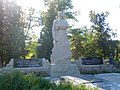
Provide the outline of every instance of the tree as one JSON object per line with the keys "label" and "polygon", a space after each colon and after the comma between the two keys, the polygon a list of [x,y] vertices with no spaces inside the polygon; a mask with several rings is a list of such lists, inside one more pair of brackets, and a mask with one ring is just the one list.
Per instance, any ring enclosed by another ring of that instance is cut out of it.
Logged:
{"label": "tree", "polygon": [[24,28],[24,23],[22,17],[22,11],[20,7],[18,6],[17,5],[15,1],[13,0],[12,1],[2,0],[2,3],[0,0],[0,12],[1,10],[0,18],[1,16],[0,21],[1,24],[0,29],[0,41],[1,39],[0,44],[0,62],[2,67],[3,63],[8,63],[11,58],[21,58],[19,57],[24,56],[25,40],[24,35],[24,31],[23,26]]}
{"label": "tree", "polygon": [[34,29],[37,29],[35,28],[40,29],[38,28],[41,24],[41,20],[40,11],[38,11],[35,9],[31,7],[27,9],[26,9],[24,14],[25,22],[25,29],[24,27],[25,35],[25,42],[26,40],[25,47],[25,53],[26,51],[25,56],[28,60],[29,58],[30,60],[31,56],[37,57],[36,53],[37,51],[36,50],[38,49],[36,49],[38,45],[38,40],[37,42],[38,38],[35,34]]}
{"label": "tree", "polygon": [[70,38],[71,48],[74,60],[78,60],[79,57],[100,57],[109,58],[110,53],[114,53],[113,54],[116,60],[118,60],[119,54],[119,41],[112,40],[111,37],[113,35],[115,35],[115,33],[113,33],[108,24],[108,23],[105,22],[105,20],[108,15],[108,13],[96,13],[92,11],[90,13],[90,19],[93,24],[89,30],[87,27],[83,27],[75,29],[71,29],[70,27],[69,33],[70,34],[68,34]]}
{"label": "tree", "polygon": [[107,58],[105,57],[109,57],[109,53],[111,53],[109,51],[110,49],[108,45],[108,41],[111,40],[111,36],[113,33],[111,28],[110,30],[109,24],[105,22],[106,18],[107,16],[108,18],[109,13],[108,12],[102,13],[104,12],[100,13],[96,13],[93,11],[91,11],[90,14],[90,20],[93,24],[91,28],[92,28],[92,32],[94,33],[96,44],[97,48],[95,49],[98,50],[97,54],[102,57]]}
{"label": "tree", "polygon": [[35,9],[31,7],[27,9],[26,9],[24,13],[25,24],[25,28],[24,28],[26,40],[29,40],[33,38],[31,38],[34,32],[34,28],[39,27],[41,24],[41,18],[40,13],[42,12],[35,10],[37,9]]}
{"label": "tree", "polygon": [[9,57],[12,58],[17,58],[24,57],[25,40],[24,29],[24,28],[23,13],[21,7],[20,7],[16,4],[14,0],[10,3],[10,4],[8,8],[5,9],[10,11],[8,11],[9,13],[7,15],[8,19],[7,17],[7,22],[11,23],[11,24],[8,29],[9,31],[10,29],[10,35],[11,33],[10,37],[11,35],[10,40],[11,38],[10,43],[11,47],[10,48],[10,53],[9,51],[10,55]]}
{"label": "tree", "polygon": [[110,52],[112,52],[114,59],[115,60],[119,60],[120,48],[120,41],[118,40],[109,40],[108,43],[108,47],[109,45]]}
{"label": "tree", "polygon": [[89,28],[86,27],[88,26],[85,26],[80,28],[74,29],[70,29],[69,32],[68,37],[69,35],[71,47],[72,53],[73,57],[72,55],[73,59],[78,60],[80,56],[81,57],[98,57],[97,53],[96,52],[96,42],[94,40],[94,36],[92,32],[91,32]]}
{"label": "tree", "polygon": [[39,44],[40,46],[39,45],[37,52],[38,50],[38,55],[36,55],[40,58],[45,58],[49,60],[50,60],[50,56],[52,52],[51,49],[52,51],[53,46],[52,31],[52,27],[53,21],[57,15],[57,12],[60,11],[64,11],[66,15],[67,19],[69,17],[73,19],[74,17],[72,14],[72,12],[70,12],[70,8],[71,10],[73,6],[71,4],[71,0],[54,0],[49,3],[47,12],[43,12],[42,17],[43,15],[43,26],[44,26],[40,34]]}
{"label": "tree", "polygon": [[68,36],[70,39],[71,49],[72,53],[72,57],[73,59],[77,60],[80,58],[78,57],[83,57],[85,55],[85,51],[83,50],[85,50],[85,46],[86,40],[87,39],[86,36],[88,30],[87,27],[82,27],[84,28],[69,29],[68,34],[69,32]]}

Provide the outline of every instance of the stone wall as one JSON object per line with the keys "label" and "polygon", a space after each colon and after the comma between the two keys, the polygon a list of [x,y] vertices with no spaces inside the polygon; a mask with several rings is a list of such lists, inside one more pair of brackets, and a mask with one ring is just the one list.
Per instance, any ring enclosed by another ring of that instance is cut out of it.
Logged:
{"label": "stone wall", "polygon": [[113,65],[107,64],[105,62],[101,65],[82,65],[82,60],[80,59],[76,61],[76,63],[78,67],[81,74],[94,74],[101,73],[114,72],[120,72],[120,70],[114,67]]}
{"label": "stone wall", "polygon": [[113,65],[81,65],[83,66],[79,67],[80,72],[84,74],[88,74],[86,73],[91,74],[89,73],[93,74],[100,73],[111,72],[115,71],[113,69]]}
{"label": "stone wall", "polygon": [[14,68],[14,59],[9,60],[11,61],[6,65],[7,66],[0,69],[0,74],[8,72],[15,70],[19,70],[25,73],[32,73],[30,72],[37,74],[37,75],[48,76],[50,75],[50,64],[48,60],[45,60],[43,57],[42,62],[42,67],[33,67],[19,68]]}

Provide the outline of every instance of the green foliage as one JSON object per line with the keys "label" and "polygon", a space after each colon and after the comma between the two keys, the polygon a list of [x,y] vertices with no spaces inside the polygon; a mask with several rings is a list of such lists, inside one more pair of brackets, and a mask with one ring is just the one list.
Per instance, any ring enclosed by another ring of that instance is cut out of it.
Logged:
{"label": "green foliage", "polygon": [[24,30],[23,31],[24,23],[22,17],[23,14],[21,8],[18,6],[17,5],[15,1],[13,0],[10,1],[6,0],[0,0],[0,13],[1,11],[0,18],[1,16],[0,21],[0,41],[1,39],[0,44],[0,66],[4,64],[2,63],[8,63],[8,61],[12,58],[19,58],[20,56],[24,56],[25,41]]}
{"label": "green foliage", "polygon": [[108,43],[111,39],[112,42],[111,37],[113,35],[115,35],[112,30],[111,28],[110,30],[109,24],[105,22],[106,18],[107,16],[108,18],[109,13],[108,12],[102,13],[104,12],[100,13],[96,13],[93,11],[91,11],[90,14],[90,20],[93,24],[91,27],[92,31],[94,34],[95,39],[94,40],[96,43],[97,48],[96,46],[97,53],[100,57],[104,57],[105,58],[109,57],[109,55],[111,51],[110,47],[109,47]]}
{"label": "green foliage", "polygon": [[[37,28],[38,30],[38,28],[41,24],[41,20],[40,11],[37,10],[31,7],[27,8],[29,9],[25,9],[24,14],[25,23],[24,27],[25,37],[25,51],[26,49],[25,57],[26,59],[30,59],[34,57],[34,58],[37,57],[37,50],[38,42],[38,38],[35,34],[35,31],[33,31]],[[27,52],[28,51],[30,52]]]}
{"label": "green foliage", "polygon": [[9,73],[5,73],[2,75],[0,75],[0,90],[94,90],[96,89],[88,88],[84,85],[75,85],[71,83],[67,82],[62,82],[59,84],[52,83],[48,80],[43,79],[40,77],[38,77],[31,73],[32,74],[26,74],[26,75],[21,72],[17,71],[13,71]]}
{"label": "green foliage", "polygon": [[69,82],[62,82],[64,83],[60,83],[58,86],[58,90],[87,90],[86,86],[84,85],[76,85],[76,86]]}
{"label": "green foliage", "polygon": [[91,28],[89,29],[86,27],[81,27],[83,28],[73,29],[69,29],[68,36],[70,39],[71,48],[72,54],[73,55],[72,58],[76,60],[78,60],[80,56],[81,57],[101,57],[101,53],[103,55],[105,53],[107,54],[105,55],[108,60],[109,56],[109,55],[112,51],[115,60],[118,60],[120,57],[119,55],[120,51],[119,53],[120,46],[119,48],[120,42],[117,40],[107,40],[107,46],[103,47],[106,49],[106,52],[102,53],[100,48],[98,44],[99,44],[97,38],[98,40],[96,33],[91,30]]}
{"label": "green foliage", "polygon": [[14,7],[10,6],[11,10],[12,8],[12,12],[10,11],[8,12],[11,12],[11,16],[10,17],[8,16],[9,17],[8,20],[11,19],[13,20],[11,22],[10,20],[11,26],[7,29],[10,30],[11,37],[9,38],[11,39],[9,43],[10,43],[11,47],[9,48],[10,50],[9,55],[10,53],[10,58],[20,58],[20,56],[24,57],[24,54],[25,42],[24,27],[23,17],[23,13],[20,7],[16,5],[15,2],[10,2],[15,4],[12,5],[14,5]]}
{"label": "green foliage", "polygon": [[29,74],[25,75],[21,72],[17,71],[12,71],[14,72],[6,73],[0,76],[0,90],[39,90],[40,86],[40,81],[42,79],[32,74]]}
{"label": "green foliage", "polygon": [[77,29],[70,29],[68,35],[70,39],[71,48],[73,57],[73,59],[78,60],[80,56],[81,57],[98,57],[98,53],[97,55],[96,51],[97,53],[96,48],[96,42],[94,40],[95,37],[91,34],[93,33],[89,31],[91,30],[89,29],[85,26]]}
{"label": "green foliage", "polygon": [[106,18],[108,15],[107,11],[106,13],[96,13],[93,11],[91,11],[90,14],[90,20],[93,24],[89,30],[87,27],[83,27],[78,29],[70,29],[69,34],[68,34],[70,38],[71,42],[71,48],[73,56],[73,57],[76,61],[79,57],[103,57],[107,59],[109,58],[110,54],[111,53],[112,53],[116,61],[117,60],[119,59],[119,48],[120,42],[117,40],[112,40],[111,37],[113,35],[115,35],[115,32],[114,34],[111,28],[110,30],[109,24],[105,22]]}
{"label": "green foliage", "polygon": [[26,43],[26,48],[25,49],[30,52],[26,53],[25,57],[27,58],[25,59],[31,59],[34,55],[34,58],[37,57],[37,45],[38,47],[37,37],[38,36],[34,35],[32,36],[32,40]]}
{"label": "green foliage", "polygon": [[0,89],[3,90],[25,90],[26,86],[27,87],[26,83],[27,84],[24,79],[23,74],[19,72],[13,72],[9,73],[5,73],[5,74],[0,76]]}
{"label": "green foliage", "polygon": [[119,60],[120,58],[120,41],[118,40],[109,40],[108,43],[109,48],[109,52],[112,52],[114,59],[115,60]]}
{"label": "green foliage", "polygon": [[80,56],[84,56],[84,49],[86,48],[84,48],[86,41],[87,38],[85,37],[87,33],[87,28],[85,27],[81,28],[75,29],[69,29],[68,34],[68,36],[70,39],[71,48],[73,57],[75,60],[78,60]]}

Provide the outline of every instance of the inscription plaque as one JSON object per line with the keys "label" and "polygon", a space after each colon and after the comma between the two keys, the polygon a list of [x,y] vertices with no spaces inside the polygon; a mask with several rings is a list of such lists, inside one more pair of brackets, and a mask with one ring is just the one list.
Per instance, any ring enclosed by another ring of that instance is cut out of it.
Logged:
{"label": "inscription plaque", "polygon": [[82,64],[85,65],[98,65],[103,64],[103,59],[100,57],[101,58],[91,57],[89,58],[82,58]]}
{"label": "inscription plaque", "polygon": [[32,67],[42,67],[42,60],[34,59],[15,59],[14,62],[14,66],[15,68],[19,68]]}

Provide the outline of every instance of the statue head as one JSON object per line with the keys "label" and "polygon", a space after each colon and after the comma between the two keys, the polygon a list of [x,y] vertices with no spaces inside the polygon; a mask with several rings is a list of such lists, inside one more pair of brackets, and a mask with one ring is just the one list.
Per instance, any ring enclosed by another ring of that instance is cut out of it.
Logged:
{"label": "statue head", "polygon": [[58,18],[63,19],[64,19],[64,12],[60,11],[58,13]]}

